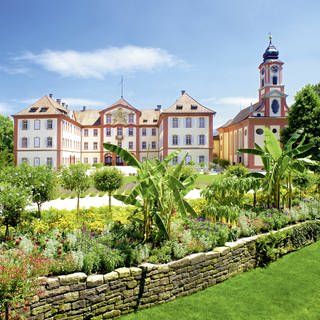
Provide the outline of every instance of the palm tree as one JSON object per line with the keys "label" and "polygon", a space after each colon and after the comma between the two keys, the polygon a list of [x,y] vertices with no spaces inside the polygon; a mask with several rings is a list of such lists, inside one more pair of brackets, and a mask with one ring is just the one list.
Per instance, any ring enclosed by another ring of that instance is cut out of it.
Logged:
{"label": "palm tree", "polygon": [[116,145],[105,143],[104,148],[118,155],[129,165],[138,169],[137,174],[137,183],[129,194],[114,195],[115,198],[127,204],[136,206],[137,212],[142,213],[143,219],[144,241],[149,241],[151,237],[152,226],[155,225],[158,229],[159,236],[166,239],[170,238],[171,219],[176,209],[184,216],[188,214],[197,215],[192,207],[185,201],[183,197],[191,188],[195,180],[195,174],[188,177],[182,177],[182,171],[184,164],[184,160],[173,170],[168,170],[169,164],[173,158],[177,156],[178,151],[172,153],[162,161],[157,159],[145,160],[142,164],[128,151]]}
{"label": "palm tree", "polygon": [[288,205],[291,209],[292,187],[292,172],[296,171],[300,172],[304,169],[306,165],[311,164],[315,165],[316,163],[308,158],[310,157],[299,158],[298,156],[304,154],[313,147],[313,143],[304,144],[305,138],[304,136],[297,145],[297,140],[301,137],[302,131],[295,132],[283,147],[283,150],[280,143],[270,129],[265,128],[264,147],[261,147],[255,143],[255,149],[239,149],[239,152],[252,154],[260,156],[264,166],[266,173],[265,175],[257,173],[252,174],[256,176],[264,179],[264,188],[270,198],[273,198],[273,203],[276,208],[280,210],[280,189],[282,182],[286,181],[288,190]]}

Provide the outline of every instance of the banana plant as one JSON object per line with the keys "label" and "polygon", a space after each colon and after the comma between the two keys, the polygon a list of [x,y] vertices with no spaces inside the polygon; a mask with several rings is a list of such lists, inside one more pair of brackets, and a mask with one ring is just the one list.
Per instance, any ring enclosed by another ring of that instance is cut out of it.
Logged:
{"label": "banana plant", "polygon": [[297,141],[301,138],[302,132],[301,130],[294,133],[282,149],[279,141],[271,131],[271,130],[265,127],[264,138],[264,146],[261,147],[255,143],[255,149],[239,149],[240,152],[256,155],[260,156],[266,172],[265,175],[257,173],[253,175],[264,179],[264,189],[273,201],[274,206],[278,209],[280,209],[280,188],[282,183],[286,181],[288,189],[288,206],[291,207],[292,189],[292,171],[302,172],[305,169],[307,165],[316,165],[316,162],[307,157],[299,158],[299,156],[304,154],[313,147],[313,143],[304,144],[305,140],[305,136],[301,139],[299,143]]}
{"label": "banana plant", "polygon": [[181,162],[173,171],[167,170],[172,159],[178,155],[179,151],[174,152],[169,155],[162,161],[156,159],[146,160],[142,163],[129,152],[121,147],[111,144],[105,143],[103,148],[120,156],[127,164],[137,168],[137,183],[129,194],[114,195],[115,198],[129,205],[133,205],[137,208],[136,213],[142,213],[143,219],[144,242],[150,241],[153,227],[156,226],[160,238],[170,239],[171,224],[171,220],[176,211],[185,216],[188,214],[195,216],[196,214],[192,207],[185,201],[184,196],[193,186],[195,179],[195,174],[185,178],[181,182],[181,175],[184,164],[184,158]]}

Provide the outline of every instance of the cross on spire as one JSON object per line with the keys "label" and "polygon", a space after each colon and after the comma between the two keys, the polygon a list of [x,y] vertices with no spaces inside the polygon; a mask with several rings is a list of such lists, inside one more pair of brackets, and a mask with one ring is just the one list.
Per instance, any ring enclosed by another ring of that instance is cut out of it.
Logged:
{"label": "cross on spire", "polygon": [[268,33],[269,41],[269,45],[273,44],[272,43],[272,36],[271,32]]}

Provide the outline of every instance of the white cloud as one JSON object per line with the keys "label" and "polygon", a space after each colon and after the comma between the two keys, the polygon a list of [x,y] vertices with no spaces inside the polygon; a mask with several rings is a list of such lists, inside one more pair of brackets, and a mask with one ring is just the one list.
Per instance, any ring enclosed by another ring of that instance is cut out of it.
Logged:
{"label": "white cloud", "polygon": [[[66,97],[68,98],[62,98],[62,101],[69,105],[70,110],[71,109],[75,109],[80,106],[80,107],[84,106],[91,107],[100,107],[106,105],[106,102],[101,101],[97,100],[81,98],[75,98],[69,97],[71,98]],[[30,105],[32,104],[39,99],[39,97],[37,98],[30,98],[24,99],[18,102],[22,103],[26,105]]]}
{"label": "white cloud", "polygon": [[96,107],[100,107],[107,104],[106,103],[106,102],[96,100],[77,98],[66,98],[62,100],[72,107],[75,106],[81,106]]}
{"label": "white cloud", "polygon": [[13,112],[14,108],[13,106],[9,104],[4,102],[0,102],[0,114],[9,115]]}
{"label": "white cloud", "polygon": [[207,102],[210,102],[215,104],[218,105],[225,105],[242,107],[246,107],[253,103],[257,102],[257,97],[246,97],[236,96],[234,97],[227,97],[217,98],[213,97],[205,99],[203,99]]}
{"label": "white cloud", "polygon": [[68,76],[84,78],[92,78],[103,79],[107,74],[111,73],[128,72],[140,70],[150,70],[161,67],[170,67],[175,65],[179,62],[177,58],[170,54],[166,51],[158,48],[152,48],[132,46],[127,46],[123,47],[114,47],[86,52],[79,52],[74,50],[58,51],[46,50],[38,54],[29,52],[15,59],[18,60],[28,61],[32,63],[40,65],[50,71],[55,72],[63,76]]}
{"label": "white cloud", "polygon": [[11,75],[22,74],[27,74],[29,73],[29,69],[25,67],[14,67],[0,66],[0,71],[2,71],[6,73]]}

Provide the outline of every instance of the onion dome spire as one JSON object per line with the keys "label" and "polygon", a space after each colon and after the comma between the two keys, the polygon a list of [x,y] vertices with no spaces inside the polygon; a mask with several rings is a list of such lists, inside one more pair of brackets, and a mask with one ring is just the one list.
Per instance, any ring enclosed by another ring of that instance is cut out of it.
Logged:
{"label": "onion dome spire", "polygon": [[269,44],[266,50],[263,55],[263,59],[265,63],[266,60],[273,60],[278,59],[279,53],[279,52],[276,48],[272,43],[272,36],[270,32],[269,35]]}

